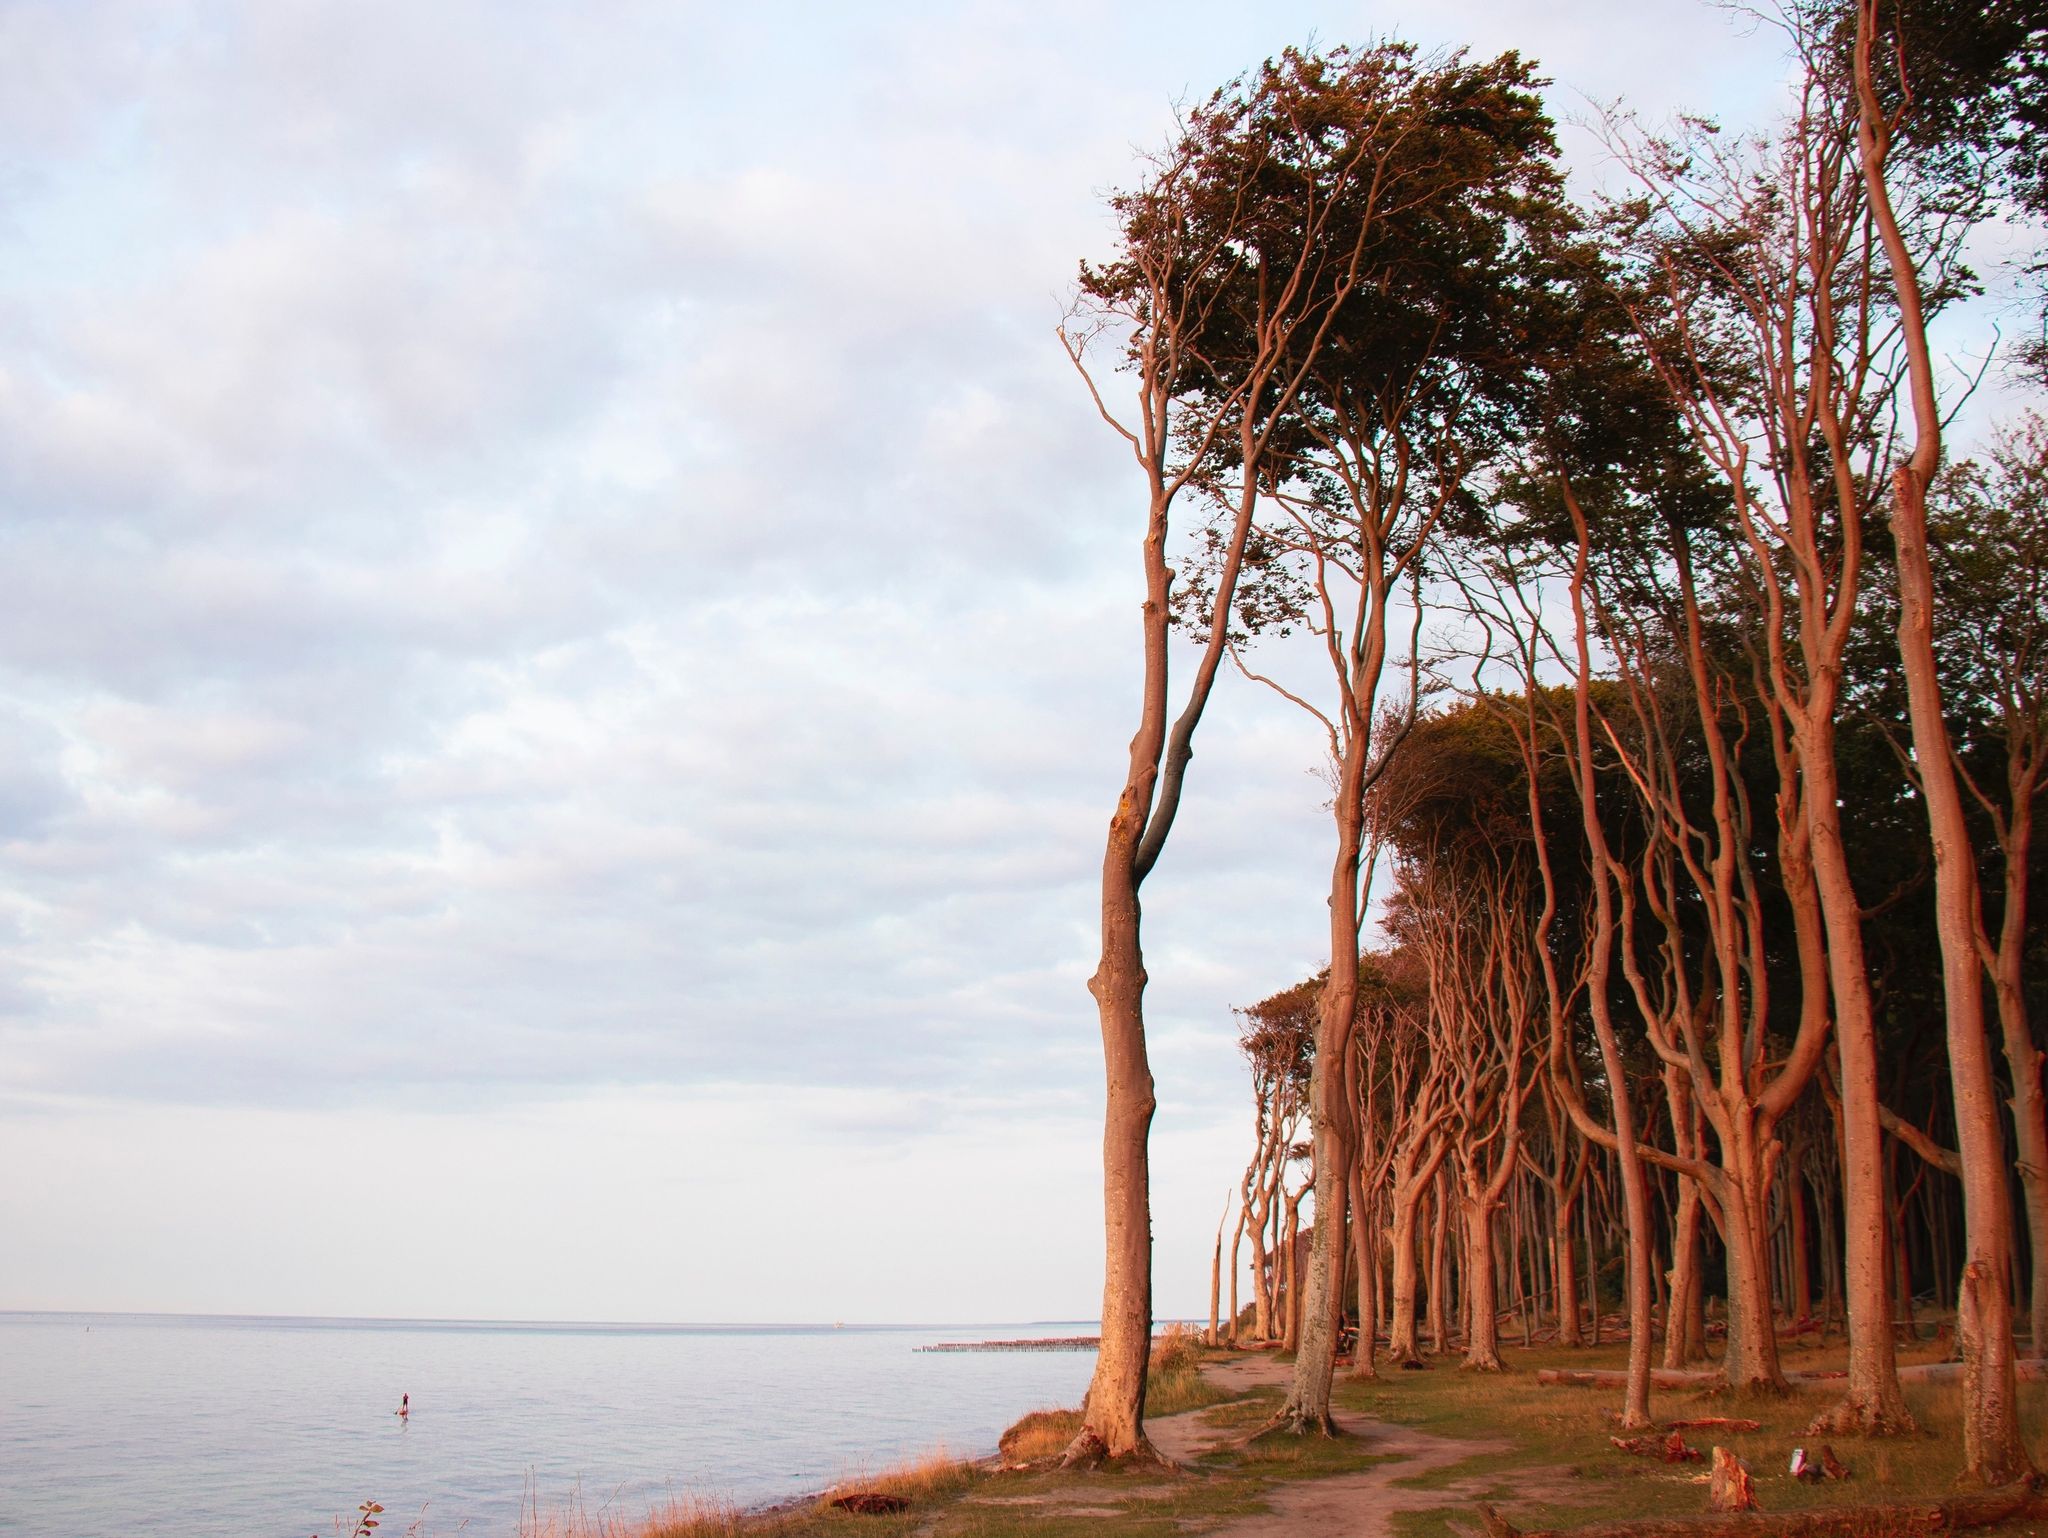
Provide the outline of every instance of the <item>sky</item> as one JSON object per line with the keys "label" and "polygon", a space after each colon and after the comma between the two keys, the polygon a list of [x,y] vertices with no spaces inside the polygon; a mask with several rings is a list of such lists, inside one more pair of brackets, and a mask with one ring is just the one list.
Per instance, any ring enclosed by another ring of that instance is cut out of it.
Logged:
{"label": "sky", "polygon": [[[1566,118],[1623,94],[1647,113],[1762,114],[1785,74],[1774,39],[1693,0],[1574,4],[910,3],[848,5],[368,0],[0,0],[0,1308],[605,1320],[1014,1321],[1094,1317],[1100,1289],[1100,1048],[1091,999],[1097,866],[1135,710],[1138,482],[1053,337],[1077,261],[1110,249],[1104,201],[1188,101],[1291,43],[1382,38],[1535,55]],[[1232,1012],[1319,967],[1329,844],[1313,722],[1227,679],[1198,744],[1188,805],[1147,894],[1159,1311],[1205,1312],[1210,1239],[1250,1143]],[[1575,176],[1604,175],[1594,137],[1566,129]]]}

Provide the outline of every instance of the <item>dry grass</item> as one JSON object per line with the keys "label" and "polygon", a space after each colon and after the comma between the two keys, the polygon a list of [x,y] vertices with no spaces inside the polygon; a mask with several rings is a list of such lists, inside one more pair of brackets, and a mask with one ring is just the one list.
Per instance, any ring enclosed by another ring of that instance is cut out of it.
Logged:
{"label": "dry grass", "polygon": [[1008,1465],[1032,1465],[1058,1458],[1079,1432],[1082,1420],[1079,1410],[1045,1409],[1028,1413],[1004,1432],[998,1444],[1004,1463]]}
{"label": "dry grass", "polygon": [[741,1511],[729,1502],[698,1497],[671,1497],[664,1505],[651,1512],[643,1524],[632,1530],[632,1538],[735,1538],[745,1530],[746,1520]]}
{"label": "dry grass", "polygon": [[544,1507],[530,1485],[521,1509],[520,1538],[806,1538],[815,1533],[836,1533],[849,1522],[862,1532],[877,1535],[896,1531],[888,1520],[849,1515],[831,1505],[835,1498],[865,1492],[896,1496],[908,1502],[912,1511],[926,1510],[964,1492],[984,1476],[980,1465],[954,1458],[941,1449],[872,1471],[857,1466],[817,1498],[766,1511],[747,1511],[728,1500],[694,1495],[671,1495],[644,1514],[628,1515],[609,1500],[593,1510],[578,1492],[560,1506]]}
{"label": "dry grass", "polygon": [[518,1538],[731,1538],[750,1529],[746,1515],[730,1501],[700,1495],[670,1495],[644,1514],[628,1515],[609,1500],[592,1509],[586,1502],[580,1489],[560,1505],[544,1505],[530,1479],[522,1503]]}
{"label": "dry grass", "polygon": [[915,1504],[960,1492],[981,1477],[983,1467],[977,1462],[953,1458],[942,1446],[914,1459],[873,1472],[860,1468],[836,1482],[818,1502],[827,1507],[833,1499],[858,1492],[871,1492],[900,1497]]}
{"label": "dry grass", "polygon": [[1145,1412],[1150,1419],[1214,1405],[1229,1396],[1200,1374],[1201,1363],[1212,1354],[1201,1344],[1199,1334],[1187,1325],[1171,1324],[1154,1340],[1149,1359]]}

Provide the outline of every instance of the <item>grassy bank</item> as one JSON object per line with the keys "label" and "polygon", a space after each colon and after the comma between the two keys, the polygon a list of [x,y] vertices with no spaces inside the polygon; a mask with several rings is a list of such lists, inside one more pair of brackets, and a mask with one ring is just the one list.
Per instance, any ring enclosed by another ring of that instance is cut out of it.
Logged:
{"label": "grassy bank", "polygon": [[[1152,1421],[1174,1416],[1184,1460],[1177,1466],[1066,1473],[1055,1462],[1079,1424],[1074,1410],[1035,1411],[1006,1432],[999,1459],[970,1462],[941,1457],[848,1480],[820,1497],[761,1514],[684,1501],[635,1521],[570,1512],[529,1522],[522,1538],[833,1538],[857,1532],[881,1538],[1065,1538],[1107,1530],[1147,1538],[1228,1529],[1235,1518],[1300,1509],[1304,1501],[1357,1503],[1355,1531],[1386,1531],[1398,1538],[1442,1538],[1478,1531],[1477,1503],[1492,1502],[1518,1527],[1568,1527],[1596,1521],[1666,1517],[1705,1509],[1705,1465],[1634,1455],[1613,1446],[1618,1390],[1541,1385],[1537,1368],[1621,1367],[1625,1348],[1503,1350],[1511,1371],[1498,1375],[1465,1374],[1447,1357],[1426,1371],[1389,1373],[1377,1381],[1340,1380],[1335,1403],[1359,1433],[1331,1440],[1256,1436],[1281,1398],[1273,1383],[1227,1385],[1245,1372],[1233,1353],[1205,1353],[1187,1336],[1164,1341],[1155,1358]],[[1906,1390],[1923,1435],[1877,1442],[1838,1439],[1832,1445],[1853,1476],[1843,1483],[1801,1483],[1787,1471],[1792,1447],[1818,1448],[1803,1428],[1829,1398],[1826,1389],[1764,1400],[1678,1389],[1652,1396],[1659,1422],[1718,1416],[1754,1420],[1758,1429],[1703,1428],[1680,1433],[1699,1452],[1726,1445],[1749,1464],[1764,1512],[1888,1504],[1949,1494],[1961,1464],[1959,1388],[1953,1384],[1913,1384]],[[2033,1432],[2036,1461],[2048,1462],[2048,1383],[2022,1385],[2022,1424]],[[1789,1371],[1840,1367],[1842,1347],[1787,1346]],[[2023,1522],[1981,1531],[2013,1538],[2048,1527]]]}

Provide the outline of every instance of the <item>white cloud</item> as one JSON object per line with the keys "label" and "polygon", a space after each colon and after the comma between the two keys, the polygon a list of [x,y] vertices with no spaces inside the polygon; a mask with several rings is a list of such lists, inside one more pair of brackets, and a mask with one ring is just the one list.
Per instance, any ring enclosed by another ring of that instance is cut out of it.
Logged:
{"label": "white cloud", "polygon": [[[36,1172],[0,1197],[22,1264],[0,1273],[0,1305],[647,1317],[1086,1313],[1097,1277],[1093,872],[1134,709],[1136,483],[1050,335],[1076,260],[1107,238],[1101,198],[1186,99],[1290,42],[1391,28],[1379,8],[973,4],[869,8],[332,3],[99,4],[0,6],[0,962],[0,1163]],[[1312,969],[1323,939],[1323,841],[1312,729],[1232,679],[1200,747],[1182,826],[1149,894],[1164,1307],[1193,1312],[1242,1121],[1228,1010]],[[1691,4],[1612,9],[1596,24],[1477,2],[1432,21],[1488,48],[1522,44],[1589,92],[1747,101],[1755,51]],[[770,1294],[688,1289],[690,1251],[705,1230],[847,1257],[838,1293],[796,1256]],[[336,1237],[368,1233],[423,1260],[407,1272],[337,1270]],[[806,1191],[801,1235],[761,1216],[776,1180]],[[913,1272],[892,1259],[906,1228],[933,1238]]]}

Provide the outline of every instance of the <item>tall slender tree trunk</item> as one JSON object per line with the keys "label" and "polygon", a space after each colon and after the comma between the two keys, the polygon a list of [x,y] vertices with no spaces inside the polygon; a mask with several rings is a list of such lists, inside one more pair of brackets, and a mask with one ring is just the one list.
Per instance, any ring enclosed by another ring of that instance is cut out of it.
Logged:
{"label": "tall slender tree trunk", "polygon": [[2025,1006],[2024,979],[2029,864],[2031,858],[2033,785],[2022,782],[2012,799],[2003,843],[2005,874],[2000,936],[1992,960],[1992,974],[2008,1072],[2014,1090],[2009,1101],[2014,1123],[2022,1206],[2028,1231],[2030,1351],[2035,1358],[2048,1358],[2048,1100],[2043,1091],[2043,1054],[2034,1044]]}
{"label": "tall slender tree trunk", "polygon": [[1358,1321],[1358,1333],[1354,1361],[1354,1376],[1365,1379],[1376,1378],[1378,1270],[1376,1215],[1367,1199],[1362,1173],[1354,1169],[1351,1194],[1353,1218],[1352,1228]]}
{"label": "tall slender tree trunk", "polygon": [[1858,147],[1865,187],[1898,295],[1915,427],[1912,457],[1894,471],[1892,522],[1901,603],[1897,636],[1907,687],[1913,746],[1934,845],[1937,932],[1942,957],[1948,1052],[1963,1184],[1967,1252],[1959,1301],[1958,1337],[1963,1351],[1965,1464],[1968,1475],[1989,1484],[2004,1484],[2034,1473],[2018,1428],[2010,1293],[2011,1237],[2003,1148],[1982,1001],[1980,888],[1945,721],[1933,646],[1933,587],[1926,546],[1924,494],[1939,462],[1941,427],[1917,268],[1893,211],[1884,172],[1892,127],[1878,103],[1872,71],[1878,0],[1859,0],[1855,63]]}
{"label": "tall slender tree trunk", "polygon": [[1691,1313],[1701,1291],[1702,1203],[1697,1184],[1688,1177],[1680,1177],[1677,1203],[1673,1217],[1671,1246],[1673,1263],[1669,1279],[1670,1302],[1667,1310],[1663,1362],[1666,1369],[1678,1369],[1698,1360],[1691,1335]]}
{"label": "tall slender tree trunk", "polygon": [[1241,1201],[1238,1210],[1238,1222],[1234,1230],[1230,1250],[1229,1275],[1229,1322],[1228,1337],[1230,1346],[1235,1349],[1240,1345],[1240,1314],[1239,1291],[1241,1240],[1246,1230],[1247,1210]]}
{"label": "tall slender tree trunk", "polygon": [[1878,1064],[1872,1003],[1861,928],[1861,907],[1852,884],[1841,835],[1834,740],[1834,691],[1817,689],[1801,733],[1801,760],[1807,776],[1805,799],[1815,882],[1827,938],[1829,975],[1841,1069],[1842,1181],[1845,1252],[1843,1285],[1849,1337],[1848,1384],[1846,1398],[1814,1420],[1813,1431],[1879,1435],[1901,1434],[1917,1429],[1899,1386],[1887,1271],[1891,1260],[1884,1183]]}
{"label": "tall slender tree trunk", "polygon": [[1311,1181],[1287,1198],[1285,1206],[1285,1235],[1280,1251],[1284,1267],[1284,1301],[1281,1305],[1281,1346],[1284,1351],[1297,1351],[1303,1319],[1300,1266],[1301,1232],[1299,1215],[1301,1203],[1313,1188],[1314,1171],[1311,1171]]}
{"label": "tall slender tree trunk", "polygon": [[1419,1272],[1417,1230],[1422,1191],[1418,1188],[1405,1201],[1397,1199],[1391,1238],[1392,1299],[1389,1313],[1390,1329],[1388,1356],[1391,1364],[1398,1367],[1412,1367],[1420,1364],[1417,1334],[1417,1306],[1416,1291]]}
{"label": "tall slender tree trunk", "polygon": [[1771,1301],[1768,1221],[1762,1193],[1731,1183],[1722,1203],[1722,1229],[1727,1271],[1728,1330],[1723,1366],[1728,1385],[1739,1392],[1781,1395],[1788,1389],[1780,1367]]}
{"label": "tall slender tree trunk", "polygon": [[1828,1324],[1844,1319],[1844,1292],[1842,1278],[1842,1250],[1836,1235],[1837,1208],[1831,1193],[1821,1192],[1816,1203],[1816,1218],[1819,1231],[1819,1249],[1823,1263],[1822,1333],[1824,1338]]}
{"label": "tall slender tree trunk", "polygon": [[2026,939],[2027,879],[2031,850],[2031,786],[2026,795],[2013,797],[2004,847],[2006,871],[2001,933],[1994,959],[1993,977],[2008,1072],[2014,1090],[2009,1102],[2014,1122],[2021,1198],[2028,1233],[2030,1350],[2032,1357],[2048,1359],[2048,1100],[2043,1091],[2043,1053],[2034,1045],[2025,1007],[2023,966]]}
{"label": "tall slender tree trunk", "polygon": [[1359,979],[1360,894],[1359,881],[1364,838],[1364,788],[1370,737],[1355,729],[1348,742],[1335,803],[1338,843],[1329,892],[1330,967],[1319,1001],[1310,1091],[1315,1170],[1314,1222],[1293,1382],[1275,1422],[1296,1433],[1338,1434],[1330,1409],[1341,1301],[1341,1239],[1356,1160],[1356,1138],[1352,1123],[1352,1093],[1345,1069],[1351,1055]]}
{"label": "tall slender tree trunk", "polygon": [[1151,1454],[1142,1430],[1152,1323],[1148,1133],[1156,1105],[1141,1008],[1146,976],[1140,949],[1140,905],[1128,858],[1113,835],[1104,877],[1102,960],[1089,985],[1098,1003],[1105,1063],[1104,1202],[1107,1254],[1097,1363],[1084,1405],[1086,1445],[1069,1451],[1073,1462]]}
{"label": "tall slender tree trunk", "polygon": [[1942,710],[1932,642],[1932,581],[1925,541],[1924,481],[1914,465],[1896,471],[1892,520],[1901,595],[1898,640],[1908,686],[1914,747],[1934,842],[1937,932],[1942,952],[1948,1053],[1963,1187],[1967,1250],[1959,1298],[1958,1339],[1963,1351],[1965,1467],[1971,1477],[1992,1485],[2010,1483],[2034,1472],[2018,1427],[2012,1302],[2009,1288],[2012,1242],[2003,1142],[1983,1009],[1981,960],[1976,944],[1983,929],[1975,863]]}
{"label": "tall slender tree trunk", "polygon": [[[1611,1001],[1617,940],[1616,887],[1626,877],[1614,860],[1600,816],[1593,726],[1591,644],[1585,594],[1591,555],[1591,531],[1564,478],[1560,478],[1574,522],[1576,548],[1569,590],[1573,616],[1575,665],[1571,740],[1582,835],[1589,859],[1594,901],[1585,990],[1610,1101],[1613,1148],[1620,1177],[1627,1255],[1627,1301],[1630,1333],[1622,1415],[1623,1429],[1640,1429],[1650,1425],[1649,1404],[1653,1275],[1651,1201],[1627,1070],[1618,1044]],[[1553,1071],[1562,1048],[1553,1024]],[[1598,1130],[1589,1124],[1580,1129],[1590,1136]]]}
{"label": "tall slender tree trunk", "polygon": [[1447,1178],[1440,1168],[1431,1196],[1430,1237],[1430,1272],[1427,1311],[1432,1353],[1439,1356],[1447,1353],[1449,1346],[1448,1308],[1450,1284],[1448,1253],[1451,1225],[1447,1199]]}
{"label": "tall slender tree trunk", "polygon": [[1212,1259],[1211,1294],[1209,1323],[1204,1344],[1214,1349],[1220,1342],[1221,1279],[1224,1229],[1228,1222],[1232,1199],[1227,1195],[1225,1208],[1219,1222]]}
{"label": "tall slender tree trunk", "polygon": [[1554,1294],[1557,1306],[1558,1341],[1561,1346],[1577,1348],[1584,1344],[1581,1328],[1581,1308],[1578,1293],[1578,1276],[1576,1240],[1573,1230],[1576,1198],[1556,1200],[1553,1207],[1552,1249],[1553,1253]]}
{"label": "tall slender tree trunk", "polygon": [[1466,1347],[1463,1367],[1477,1371],[1500,1372],[1503,1368],[1498,1349],[1496,1256],[1492,1205],[1482,1199],[1462,1199],[1465,1245],[1465,1315],[1467,1320]]}
{"label": "tall slender tree trunk", "polygon": [[1802,1137],[1788,1146],[1782,1188],[1788,1211],[1790,1258],[1788,1312],[1795,1325],[1812,1317],[1812,1292],[1804,1169],[1804,1141]]}
{"label": "tall slender tree trunk", "polygon": [[1269,1272],[1277,1272],[1277,1259],[1267,1251],[1264,1234],[1264,1224],[1248,1229],[1251,1246],[1251,1276],[1253,1292],[1253,1334],[1256,1341],[1262,1344],[1273,1339],[1273,1323]]}

